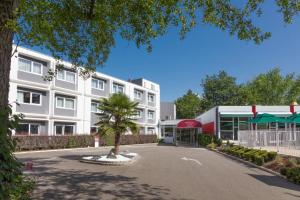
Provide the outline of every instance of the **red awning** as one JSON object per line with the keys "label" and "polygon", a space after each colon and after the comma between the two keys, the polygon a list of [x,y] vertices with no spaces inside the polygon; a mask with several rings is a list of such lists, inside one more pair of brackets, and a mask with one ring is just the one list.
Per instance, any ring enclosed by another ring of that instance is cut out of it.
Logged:
{"label": "red awning", "polygon": [[186,119],[188,120],[184,120],[180,121],[177,125],[177,128],[198,128],[202,127],[202,125],[199,121],[192,119]]}

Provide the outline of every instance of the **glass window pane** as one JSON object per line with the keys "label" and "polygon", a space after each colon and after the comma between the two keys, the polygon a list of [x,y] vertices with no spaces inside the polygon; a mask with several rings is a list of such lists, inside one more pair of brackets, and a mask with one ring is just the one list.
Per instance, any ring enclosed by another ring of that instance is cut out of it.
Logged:
{"label": "glass window pane", "polygon": [[90,133],[96,133],[97,132],[97,128],[95,127],[91,127],[90,129]]}
{"label": "glass window pane", "polygon": [[24,95],[22,91],[18,91],[17,94],[17,100],[19,103],[23,103],[24,101]]}
{"label": "glass window pane", "polygon": [[30,92],[23,92],[23,103],[30,103]]}
{"label": "glass window pane", "polygon": [[63,131],[63,126],[55,126],[56,134],[57,135],[62,135]]}
{"label": "glass window pane", "polygon": [[74,83],[75,83],[75,74],[71,72],[68,72],[67,70],[66,75],[66,81],[68,81]]}
{"label": "glass window pane", "polygon": [[33,63],[33,73],[41,74],[42,72],[42,65],[39,63]]}
{"label": "glass window pane", "polygon": [[24,71],[31,72],[31,61],[20,58],[18,60],[19,69]]}
{"label": "glass window pane", "polygon": [[65,126],[64,134],[67,135],[72,135],[73,133],[73,126]]}
{"label": "glass window pane", "polygon": [[233,123],[231,122],[222,122],[221,120],[220,125],[220,129],[223,130],[233,130]]}
{"label": "glass window pane", "polygon": [[91,111],[93,112],[97,112],[97,103],[91,103]]}
{"label": "glass window pane", "polygon": [[33,124],[31,124],[30,127],[30,134],[39,134],[39,125]]}
{"label": "glass window pane", "polygon": [[92,88],[98,88],[98,80],[94,79],[92,79]]}
{"label": "glass window pane", "polygon": [[221,139],[224,140],[233,140],[233,132],[229,131],[230,132],[225,131],[221,131]]}
{"label": "glass window pane", "polygon": [[27,135],[29,132],[29,124],[19,124],[16,130],[16,134],[19,135]]}
{"label": "glass window pane", "polygon": [[32,103],[35,104],[40,104],[40,94],[34,93],[32,93]]}
{"label": "glass window pane", "polygon": [[103,90],[104,88],[104,81],[100,80],[98,82],[99,89]]}
{"label": "glass window pane", "polygon": [[65,102],[65,107],[67,108],[74,109],[74,100],[72,99],[66,99]]}
{"label": "glass window pane", "polygon": [[64,77],[65,71],[63,70],[61,70],[57,72],[57,79],[62,80],[64,80],[66,78]]}
{"label": "glass window pane", "polygon": [[64,99],[59,97],[58,96],[56,104],[57,106],[58,107],[63,108],[64,106]]}

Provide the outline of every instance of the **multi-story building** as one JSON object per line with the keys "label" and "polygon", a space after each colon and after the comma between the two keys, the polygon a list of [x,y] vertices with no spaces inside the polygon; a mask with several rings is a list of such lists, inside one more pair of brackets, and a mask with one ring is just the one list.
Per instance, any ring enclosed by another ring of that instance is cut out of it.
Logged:
{"label": "multi-story building", "polygon": [[54,58],[22,47],[18,47],[18,51],[13,56],[11,62],[10,83],[9,102],[12,106],[13,114],[23,113],[24,117],[18,129],[14,134],[45,135],[87,134],[96,131],[95,123],[99,120],[97,105],[100,98],[108,98],[110,94],[120,92],[125,94],[132,100],[139,102],[139,109],[137,122],[140,126],[140,134],[158,134],[158,123],[160,116],[160,85],[142,78],[134,80],[126,81],[104,74],[97,72],[90,77],[85,79],[78,75],[72,68],[70,63],[66,62],[59,62],[63,65],[63,69],[58,72],[55,78],[51,81],[44,80],[45,75],[47,75],[49,69],[55,70],[57,62]]}

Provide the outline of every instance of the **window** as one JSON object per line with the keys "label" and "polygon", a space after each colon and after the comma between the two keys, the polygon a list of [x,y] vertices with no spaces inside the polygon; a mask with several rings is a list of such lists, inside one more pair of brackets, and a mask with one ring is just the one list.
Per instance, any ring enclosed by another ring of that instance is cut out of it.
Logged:
{"label": "window", "polygon": [[148,134],[154,134],[155,132],[155,128],[148,128],[147,131]]}
{"label": "window", "polygon": [[96,127],[90,127],[90,133],[97,133],[98,132],[98,128]]}
{"label": "window", "polygon": [[113,93],[124,93],[124,86],[117,84],[114,83],[113,86]]}
{"label": "window", "polygon": [[96,102],[92,102],[91,105],[91,112],[98,113],[102,112],[101,111],[101,110],[98,109],[99,105],[100,104]]}
{"label": "window", "polygon": [[56,108],[71,109],[75,109],[75,99],[62,97],[56,97]]}
{"label": "window", "polygon": [[37,105],[41,105],[41,94],[33,92],[18,90],[17,93],[17,99],[18,103],[29,104]]}
{"label": "window", "polygon": [[104,90],[104,81],[102,80],[97,79],[93,78],[92,79],[92,88],[100,90]]}
{"label": "window", "polygon": [[139,109],[136,111],[136,114],[137,118],[142,118],[143,116],[143,110]]}
{"label": "window", "polygon": [[149,92],[148,97],[148,102],[154,103],[154,94],[150,94]]}
{"label": "window", "polygon": [[154,119],[154,111],[148,111],[148,119]]}
{"label": "window", "polygon": [[134,90],[134,98],[137,99],[142,99],[143,92],[138,90]]}
{"label": "window", "polygon": [[41,75],[42,73],[42,64],[22,58],[19,58],[18,61],[19,70],[27,72]]}
{"label": "window", "polygon": [[39,131],[40,129],[38,124],[25,123],[21,123],[16,130],[16,134],[19,135],[29,135],[27,134],[34,135],[38,135],[40,131]]}
{"label": "window", "polygon": [[73,135],[74,133],[74,125],[56,125],[55,128],[55,134],[58,135]]}
{"label": "window", "polygon": [[64,70],[59,70],[57,73],[57,80],[60,80],[72,83],[75,83],[75,73],[70,71]]}

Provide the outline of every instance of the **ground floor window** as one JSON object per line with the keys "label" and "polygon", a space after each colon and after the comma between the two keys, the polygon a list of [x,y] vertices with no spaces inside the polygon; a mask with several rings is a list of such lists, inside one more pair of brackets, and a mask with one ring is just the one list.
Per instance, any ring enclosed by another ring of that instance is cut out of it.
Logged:
{"label": "ground floor window", "polygon": [[149,127],[147,130],[147,134],[155,134],[155,128]]}
{"label": "ground floor window", "polygon": [[241,130],[250,130],[250,125],[247,121],[251,118],[249,117],[239,117],[221,116],[220,121],[220,133],[221,139],[226,140],[238,140],[238,131]]}
{"label": "ground floor window", "polygon": [[98,131],[98,127],[90,127],[90,133],[92,134],[93,133],[97,133]]}
{"label": "ground floor window", "polygon": [[16,130],[16,135],[38,135],[40,132],[40,128],[39,124],[29,123],[20,123]]}
{"label": "ground floor window", "polygon": [[73,135],[74,133],[75,126],[73,125],[55,125],[55,135]]}

